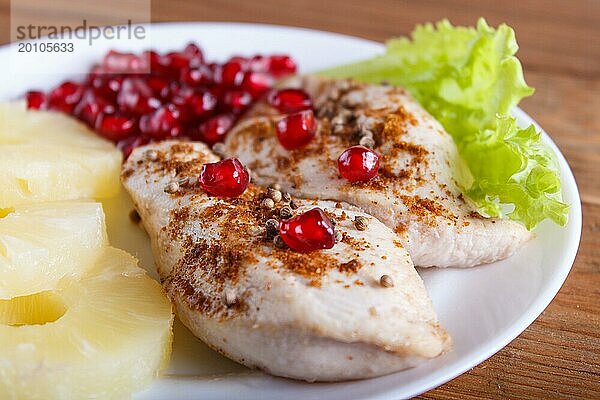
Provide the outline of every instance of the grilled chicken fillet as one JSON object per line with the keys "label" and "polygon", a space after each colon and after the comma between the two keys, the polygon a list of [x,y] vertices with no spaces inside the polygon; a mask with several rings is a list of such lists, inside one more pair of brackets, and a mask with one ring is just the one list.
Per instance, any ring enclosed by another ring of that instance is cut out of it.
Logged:
{"label": "grilled chicken fillet", "polygon": [[[276,217],[277,207],[273,210],[260,206],[266,190],[253,184],[238,198],[228,199],[209,196],[196,184],[202,164],[219,160],[205,145],[198,143],[163,142],[135,149],[124,166],[122,179],[135,204],[150,237],[161,280],[176,308],[178,316],[191,331],[215,350],[244,365],[277,375],[310,381],[333,381],[378,376],[407,368],[444,353],[450,346],[449,336],[439,324],[422,282],[405,250],[393,232],[375,219],[346,204],[325,201],[295,200],[298,206],[297,214],[319,206],[334,220],[342,238],[332,249],[303,254],[277,247],[265,237],[264,226],[267,219]],[[357,215],[369,217],[370,223],[366,231],[357,231],[352,220]],[[174,181],[183,182],[176,193],[165,193],[165,186]],[[396,285],[383,288],[380,277],[388,274]]]}
{"label": "grilled chicken fillet", "polygon": [[[488,263],[508,257],[532,236],[521,224],[508,220],[482,217],[463,195],[455,178],[461,173],[457,148],[450,135],[403,88],[361,84],[345,80],[329,81],[309,76],[286,82],[291,86],[299,86],[308,92],[314,100],[319,123],[316,137],[306,147],[288,152],[277,141],[274,123],[282,116],[265,102],[259,103],[250,112],[229,134],[225,143],[225,153],[237,157],[255,173],[256,183],[263,185],[279,183],[283,189],[297,196],[342,201],[352,204],[377,218],[402,236],[404,244],[416,266],[465,267]],[[359,143],[364,136],[373,138],[375,151],[380,155],[380,168],[378,176],[368,182],[352,184],[339,176],[336,160],[344,150]]]}

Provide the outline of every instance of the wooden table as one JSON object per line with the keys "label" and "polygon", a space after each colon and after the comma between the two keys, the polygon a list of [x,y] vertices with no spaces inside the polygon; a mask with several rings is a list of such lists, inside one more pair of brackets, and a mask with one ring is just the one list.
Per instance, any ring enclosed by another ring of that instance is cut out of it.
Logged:
{"label": "wooden table", "polygon": [[[448,18],[455,24],[474,24],[478,16],[485,16],[493,26],[505,21],[515,28],[521,48],[518,56],[523,61],[528,82],[537,89],[536,94],[522,103],[522,107],[550,133],[569,161],[579,184],[583,205],[583,235],[579,253],[572,271],[557,297],[535,323],[509,345],[490,359],[450,382],[421,396],[425,399],[475,399],[479,398],[558,399],[600,399],[600,84],[600,0],[547,1],[541,0],[502,1],[496,0],[427,0],[415,1],[381,0],[376,1],[342,0],[241,1],[237,0],[178,0],[164,1],[154,0],[152,6],[152,21],[247,21],[299,26],[344,33],[381,41],[392,36],[408,34],[416,23]],[[0,0],[0,43],[9,42],[8,29],[9,13],[8,0]],[[13,0],[28,3],[33,10],[48,7],[35,0]],[[76,15],[71,4],[65,14]]]}

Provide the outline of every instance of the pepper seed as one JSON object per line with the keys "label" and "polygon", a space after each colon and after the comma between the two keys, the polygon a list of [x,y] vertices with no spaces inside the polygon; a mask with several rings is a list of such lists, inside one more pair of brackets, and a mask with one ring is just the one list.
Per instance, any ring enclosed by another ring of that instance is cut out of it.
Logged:
{"label": "pepper seed", "polygon": [[298,206],[294,200],[291,200],[289,204],[290,208],[293,210],[297,209],[298,207]]}
{"label": "pepper seed", "polygon": [[370,149],[373,149],[375,145],[375,142],[373,138],[371,137],[365,136],[360,139],[359,144],[360,145]]}
{"label": "pepper seed", "polygon": [[287,245],[283,240],[280,235],[276,235],[273,240],[274,245],[278,248],[283,249],[287,247]]}
{"label": "pepper seed", "polygon": [[340,231],[336,230],[335,231],[335,242],[338,243],[342,241],[343,237],[342,233]]}
{"label": "pepper seed", "polygon": [[286,203],[289,203],[292,199],[290,194],[286,192],[282,193],[282,201]]}
{"label": "pepper seed", "polygon": [[156,150],[150,149],[151,150],[147,150],[144,154],[145,158],[150,161],[156,161],[158,158],[158,153]]}
{"label": "pepper seed", "polygon": [[394,282],[392,278],[388,275],[382,275],[380,279],[380,285],[383,287],[389,288],[394,286]]}
{"label": "pepper seed", "polygon": [[292,217],[293,217],[293,211],[291,207],[287,205],[286,205],[282,207],[281,208],[279,212],[281,218],[284,219],[288,219]]}
{"label": "pepper seed", "polygon": [[273,219],[270,219],[266,221],[265,225],[266,235],[267,239],[273,239],[278,233],[278,228],[279,224],[277,220]]}
{"label": "pepper seed", "polygon": [[341,113],[340,113],[334,117],[331,121],[331,124],[334,125],[344,125],[344,124],[346,121],[343,114]]}
{"label": "pepper seed", "polygon": [[334,125],[333,126],[333,133],[335,134],[339,134],[343,133],[344,129],[344,125],[342,124],[336,124]]}
{"label": "pepper seed", "polygon": [[265,228],[260,226],[252,226],[250,229],[250,233],[254,236],[259,236],[265,233]]}
{"label": "pepper seed", "polygon": [[179,186],[178,182],[174,181],[173,181],[166,185],[167,186],[163,189],[166,193],[173,194],[179,191]]}
{"label": "pepper seed", "polygon": [[223,301],[226,306],[229,307],[235,303],[236,303],[237,299],[237,298],[236,294],[234,290],[229,288],[225,290],[223,294]]}
{"label": "pepper seed", "polygon": [[226,150],[226,146],[223,143],[219,142],[220,143],[215,143],[212,147],[212,151],[218,156],[221,158],[227,158]]}
{"label": "pepper seed", "polygon": [[182,178],[178,180],[179,187],[180,186],[187,186],[190,182],[190,178],[185,177],[187,178]]}
{"label": "pepper seed", "polygon": [[267,196],[273,200],[276,203],[280,202],[282,199],[282,195],[281,191],[273,188],[268,188],[267,191]]}
{"label": "pepper seed", "polygon": [[354,224],[357,230],[362,231],[366,230],[367,229],[369,224],[369,220],[367,217],[361,216],[356,216],[354,220]]}
{"label": "pepper seed", "polygon": [[267,209],[273,209],[275,206],[275,202],[270,198],[266,198],[262,200],[261,205],[263,207]]}
{"label": "pepper seed", "polygon": [[370,129],[363,127],[364,128],[360,129],[359,135],[361,138],[366,137],[373,138],[373,133]]}

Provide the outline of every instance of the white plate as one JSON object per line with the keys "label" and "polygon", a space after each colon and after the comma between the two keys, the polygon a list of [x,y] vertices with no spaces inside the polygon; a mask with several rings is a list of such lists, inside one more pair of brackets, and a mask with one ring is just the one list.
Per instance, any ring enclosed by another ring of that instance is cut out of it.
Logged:
{"label": "white plate", "polygon": [[[565,202],[572,204],[567,228],[561,228],[545,221],[536,230],[537,238],[510,259],[490,265],[465,270],[449,269],[432,269],[420,271],[442,323],[450,332],[454,340],[453,352],[414,369],[375,379],[333,384],[309,384],[271,377],[242,367],[213,352],[192,336],[181,324],[176,325],[172,363],[165,376],[145,391],[136,395],[135,399],[320,399],[329,398],[376,399],[396,399],[414,396],[442,384],[485,360],[506,345],[530,325],[555,296],[567,276],[576,255],[581,233],[581,207],[576,183],[565,159],[548,136],[543,138],[557,153],[561,168]],[[249,55],[257,53],[289,53],[298,61],[302,73],[372,56],[383,49],[379,43],[331,33],[284,27],[250,24],[190,23],[186,24],[157,24],[150,28],[152,47],[163,51],[180,48],[189,41],[198,41],[210,60],[222,60],[234,54]],[[109,233],[112,243],[137,255],[145,267],[151,269],[153,264],[147,237],[129,222],[127,215],[132,205],[123,192],[120,197],[106,202]],[[35,88],[47,89],[65,77],[60,74],[44,75],[7,74],[0,75],[6,80],[0,88],[0,100],[15,98],[27,90]],[[68,54],[60,61],[65,64],[92,65],[113,43],[99,42],[83,53]],[[521,125],[535,122],[520,109],[514,113]],[[0,60],[6,60],[11,47],[0,48]],[[128,48],[132,51],[145,50],[141,48]]]}

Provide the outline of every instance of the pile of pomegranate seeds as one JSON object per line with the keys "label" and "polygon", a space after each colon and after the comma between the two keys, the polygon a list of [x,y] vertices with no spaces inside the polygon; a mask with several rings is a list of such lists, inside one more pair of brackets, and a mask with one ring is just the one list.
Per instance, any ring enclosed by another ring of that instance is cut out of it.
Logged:
{"label": "pile of pomegranate seeds", "polygon": [[[268,92],[276,79],[296,72],[296,64],[289,56],[283,55],[245,57],[233,57],[223,64],[207,62],[200,48],[191,42],[182,51],[160,54],[154,51],[148,51],[140,55],[110,51],[98,65],[94,66],[83,82],[66,81],[47,93],[32,91],[26,94],[27,108],[56,110],[69,114],[83,121],[100,135],[116,143],[126,156],[136,147],[150,142],[177,137],[186,137],[212,144],[222,141],[239,116],[260,98]],[[309,99],[306,107],[311,108],[312,104]],[[287,104],[285,98],[280,104]],[[306,108],[294,108],[298,111]]]}
{"label": "pile of pomegranate seeds", "polygon": [[374,151],[363,146],[357,145],[359,146],[353,146],[345,150],[340,156],[338,160],[338,169],[341,176],[351,182],[364,182],[368,181],[377,175],[379,167],[379,156]]}
{"label": "pile of pomegranate seeds", "polygon": [[279,234],[282,240],[292,249],[296,251],[305,253],[325,249],[329,249],[333,247],[335,243],[335,234],[334,227],[331,221],[320,208],[315,208],[290,219],[279,222]]}
{"label": "pile of pomegranate seeds", "polygon": [[214,163],[204,164],[200,173],[199,182],[202,188],[207,192],[215,196],[224,197],[237,197],[244,193],[248,186],[249,182],[249,176],[248,172],[241,162],[236,158],[230,158]]}

